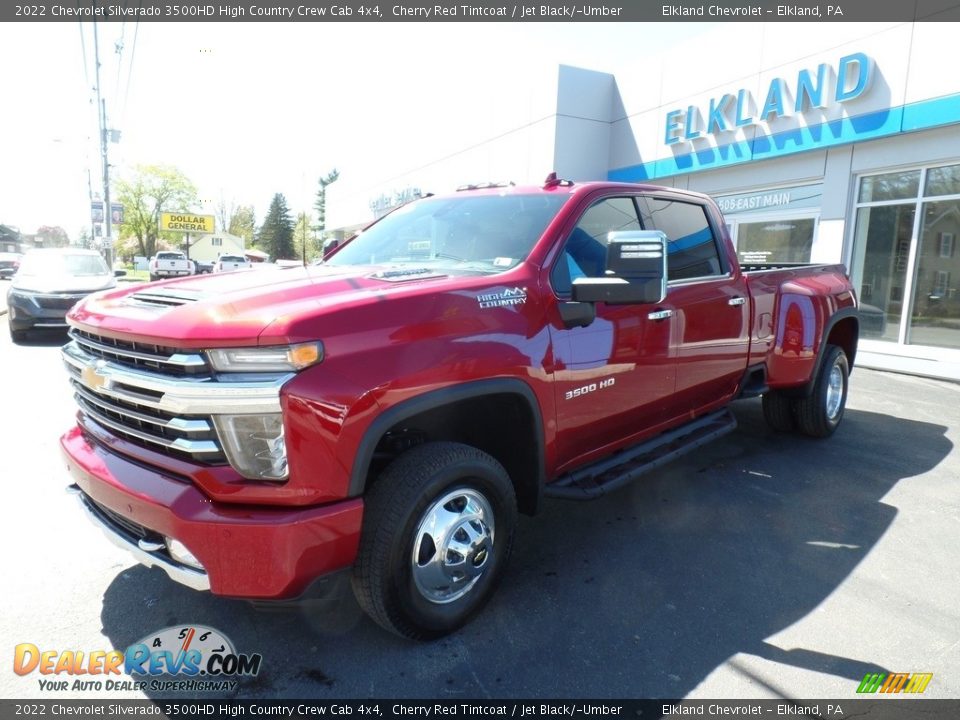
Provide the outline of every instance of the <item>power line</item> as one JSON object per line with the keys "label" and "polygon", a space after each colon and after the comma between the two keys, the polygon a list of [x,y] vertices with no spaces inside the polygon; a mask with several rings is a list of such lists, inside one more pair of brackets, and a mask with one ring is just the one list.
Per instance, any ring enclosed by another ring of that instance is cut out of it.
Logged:
{"label": "power line", "polygon": [[[127,81],[124,94],[121,112],[121,124],[125,124],[127,104],[129,97],[130,86],[133,70],[138,36],[139,24],[139,19],[135,24],[134,35],[131,50],[127,73]],[[142,7],[142,0],[138,3],[138,7]]]}
{"label": "power line", "polygon": [[[80,35],[82,57],[83,59],[83,68],[86,86],[89,92],[91,87],[89,77],[87,62],[87,52],[85,46],[84,29],[84,24],[81,20],[78,24]],[[75,0],[78,10],[80,6],[80,0]]]}
{"label": "power line", "polygon": [[[126,20],[122,22],[120,39],[114,43],[115,52],[117,56],[117,72],[115,86],[114,97],[119,96],[121,72],[122,68]],[[125,0],[123,7],[126,11],[127,4],[126,0]]]}

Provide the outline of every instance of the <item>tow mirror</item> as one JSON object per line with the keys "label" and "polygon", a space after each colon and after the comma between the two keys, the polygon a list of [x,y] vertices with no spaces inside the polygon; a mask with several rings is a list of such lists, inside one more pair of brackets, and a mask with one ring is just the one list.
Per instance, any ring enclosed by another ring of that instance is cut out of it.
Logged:
{"label": "tow mirror", "polygon": [[608,234],[606,269],[604,277],[595,278],[587,277],[576,278],[572,284],[572,299],[576,302],[604,302],[610,304],[655,304],[663,301],[667,291],[667,239],[664,233],[657,231],[617,231]]}

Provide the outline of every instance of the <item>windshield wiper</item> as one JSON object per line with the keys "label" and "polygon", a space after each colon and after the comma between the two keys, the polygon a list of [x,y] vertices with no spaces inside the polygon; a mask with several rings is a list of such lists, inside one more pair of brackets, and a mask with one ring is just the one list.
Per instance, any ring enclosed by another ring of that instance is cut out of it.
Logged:
{"label": "windshield wiper", "polygon": [[467,262],[465,258],[463,258],[447,253],[438,252],[434,254],[434,258],[451,259],[460,262]]}

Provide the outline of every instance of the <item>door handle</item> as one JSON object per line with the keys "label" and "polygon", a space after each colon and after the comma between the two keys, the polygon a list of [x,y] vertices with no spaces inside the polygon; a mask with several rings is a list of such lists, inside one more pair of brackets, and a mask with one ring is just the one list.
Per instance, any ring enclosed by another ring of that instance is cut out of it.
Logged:
{"label": "door handle", "polygon": [[728,301],[728,305],[733,306],[741,306],[746,303],[746,299],[743,297],[731,297]]}
{"label": "door handle", "polygon": [[673,314],[673,310],[667,309],[649,312],[647,317],[651,320],[658,321],[670,318]]}

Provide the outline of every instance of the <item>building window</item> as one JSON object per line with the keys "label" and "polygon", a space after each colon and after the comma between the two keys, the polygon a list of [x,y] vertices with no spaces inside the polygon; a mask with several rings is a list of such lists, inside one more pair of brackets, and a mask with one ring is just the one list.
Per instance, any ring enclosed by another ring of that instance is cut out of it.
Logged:
{"label": "building window", "polygon": [[823,182],[813,184],[755,190],[750,192],[716,197],[716,202],[724,214],[741,263],[745,265],[795,263],[809,263],[817,232],[823,195]]}
{"label": "building window", "polygon": [[739,259],[742,264],[749,265],[759,263],[809,263],[816,226],[816,218],[806,217],[804,218],[773,218],[763,221],[737,223],[735,239]]}
{"label": "building window", "polygon": [[939,244],[939,254],[942,259],[948,259],[953,257],[955,238],[955,233],[940,233]]}
{"label": "building window", "polygon": [[890,342],[960,349],[960,294],[955,282],[960,275],[960,256],[955,252],[956,236],[960,229],[960,165],[899,171],[861,178],[854,236],[853,277],[861,298],[861,336]]}

